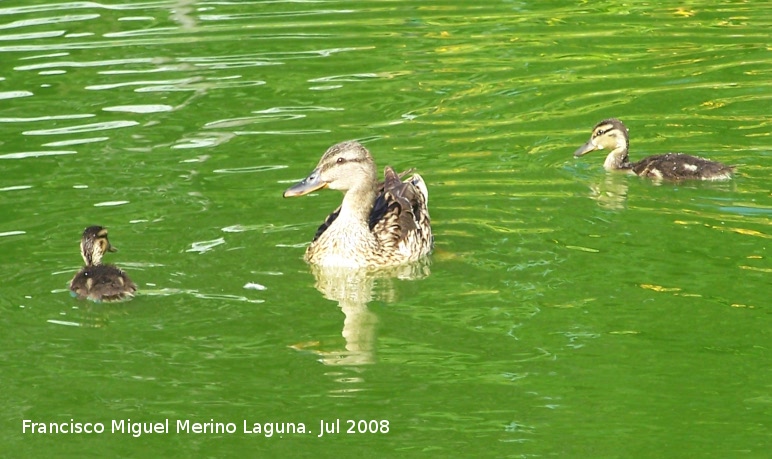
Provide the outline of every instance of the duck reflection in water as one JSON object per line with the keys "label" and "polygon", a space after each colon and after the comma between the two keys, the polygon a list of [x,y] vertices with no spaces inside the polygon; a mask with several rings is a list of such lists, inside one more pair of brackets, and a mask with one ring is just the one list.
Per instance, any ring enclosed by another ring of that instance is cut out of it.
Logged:
{"label": "duck reflection in water", "polygon": [[311,270],[315,278],[315,286],[326,299],[337,301],[344,315],[344,320],[341,334],[345,341],[345,349],[334,351],[311,350],[320,343],[314,342],[297,344],[291,347],[300,350],[310,350],[320,357],[320,361],[326,365],[343,366],[349,365],[354,366],[376,363],[377,315],[368,309],[368,303],[374,300],[389,303],[397,301],[398,297],[395,280],[417,280],[427,277],[430,273],[430,262],[426,258],[415,263],[403,265],[384,270],[372,270],[332,267],[322,267],[311,264]]}
{"label": "duck reflection in water", "polygon": [[625,177],[620,174],[606,174],[600,181],[590,185],[590,198],[596,201],[600,207],[611,210],[619,210],[624,209],[626,204],[628,191],[628,183]]}

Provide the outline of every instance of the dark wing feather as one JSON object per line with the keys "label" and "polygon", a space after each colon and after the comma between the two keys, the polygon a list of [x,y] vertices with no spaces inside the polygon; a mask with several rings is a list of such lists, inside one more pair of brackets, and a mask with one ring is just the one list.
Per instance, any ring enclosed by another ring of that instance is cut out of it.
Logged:
{"label": "dark wing feather", "polygon": [[734,168],[721,163],[690,155],[679,153],[667,153],[669,154],[655,155],[631,164],[632,169],[637,175],[672,180],[696,179],[700,180],[728,178],[732,173]]}
{"label": "dark wing feather", "polygon": [[327,216],[325,220],[318,228],[316,232],[312,242],[315,242],[329,227],[333,223],[340,213],[341,208],[340,206]]}
{"label": "dark wing feather", "polygon": [[425,212],[420,212],[426,206],[424,197],[414,184],[410,181],[402,182],[401,177],[392,168],[387,167],[385,171],[385,179],[382,192],[377,199],[370,217],[370,225],[373,232],[384,247],[392,247],[396,248],[400,241],[404,240],[410,233],[416,232],[420,233],[423,219],[428,218]]}

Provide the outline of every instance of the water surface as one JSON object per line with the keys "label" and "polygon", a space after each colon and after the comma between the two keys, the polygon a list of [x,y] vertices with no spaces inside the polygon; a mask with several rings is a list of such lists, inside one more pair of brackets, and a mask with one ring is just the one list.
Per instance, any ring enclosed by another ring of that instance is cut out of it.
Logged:
{"label": "water surface", "polygon": [[[344,458],[368,450],[385,456],[594,457],[765,457],[769,441],[769,396],[770,196],[769,12],[753,4],[694,1],[669,8],[638,2],[623,5],[546,2],[220,2],[166,1],[113,4],[5,1],[0,6],[0,251],[3,387],[0,438],[10,456],[186,456],[301,455]],[[436,249],[426,265],[377,277],[315,272],[301,260],[305,245],[341,195],[327,191],[299,199],[281,199],[284,188],[309,173],[326,147],[348,138],[364,141],[380,166],[416,167],[429,185]],[[600,152],[575,160],[572,155],[597,121],[614,115],[631,129],[631,158],[679,150],[739,166],[732,183],[659,184],[604,172]],[[79,267],[78,236],[92,223],[107,226],[118,253],[108,255],[141,286],[137,299],[122,305],[82,303],[69,297],[67,283]],[[45,422],[104,422],[105,434],[22,434],[23,419]],[[319,435],[320,420],[378,420],[378,433]],[[169,434],[109,433],[112,421],[161,422],[173,424]],[[244,423],[305,423],[309,434],[244,434]],[[175,421],[235,423],[237,433],[177,434]]]}

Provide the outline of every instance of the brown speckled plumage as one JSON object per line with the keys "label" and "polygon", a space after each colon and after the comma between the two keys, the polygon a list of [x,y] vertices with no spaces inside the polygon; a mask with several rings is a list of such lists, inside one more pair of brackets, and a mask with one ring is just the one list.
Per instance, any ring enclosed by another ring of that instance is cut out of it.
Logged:
{"label": "brown speckled plumage", "polygon": [[368,150],[358,142],[349,141],[334,145],[325,152],[318,165],[307,178],[284,192],[285,197],[303,195],[324,187],[345,191],[343,203],[329,215],[319,228],[306,252],[305,259],[310,263],[322,266],[339,266],[373,268],[392,266],[417,260],[431,252],[433,241],[428,210],[428,191],[420,175],[414,174],[403,182],[400,177],[408,172],[399,175],[390,167],[386,167],[384,182],[377,182],[375,164]]}
{"label": "brown speckled plumage", "polygon": [[574,155],[578,157],[596,150],[607,149],[611,150],[604,163],[604,169],[611,171],[616,170],[627,171],[636,175],[661,180],[679,181],[684,180],[702,180],[715,181],[731,179],[734,171],[734,167],[699,157],[681,153],[672,153],[650,156],[636,162],[630,162],[628,157],[629,143],[628,130],[620,120],[612,118],[601,121],[594,127],[590,140],[575,151]]}
{"label": "brown speckled plumage", "polygon": [[70,283],[71,294],[79,299],[87,299],[97,302],[109,302],[129,300],[133,297],[137,289],[135,285],[124,271],[114,265],[102,264],[102,257],[108,251],[113,252],[117,250],[109,243],[106,229],[100,226],[91,226],[84,230],[81,241],[81,252],[85,265],[73,278]]}

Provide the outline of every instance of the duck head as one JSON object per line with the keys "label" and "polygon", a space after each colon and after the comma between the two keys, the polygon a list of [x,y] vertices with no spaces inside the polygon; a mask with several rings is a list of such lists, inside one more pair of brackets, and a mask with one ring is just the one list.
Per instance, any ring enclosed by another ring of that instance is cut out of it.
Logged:
{"label": "duck head", "polygon": [[590,139],[573,153],[575,157],[579,157],[596,150],[607,149],[611,151],[619,149],[623,149],[627,151],[629,145],[628,134],[628,130],[620,120],[613,118],[600,121],[593,129]]}
{"label": "duck head", "polygon": [[574,152],[574,157],[579,157],[596,150],[601,150],[605,149],[610,150],[603,165],[606,170],[613,170],[626,169],[630,166],[628,158],[629,140],[628,131],[624,124],[619,120],[611,117],[596,124],[588,141]]}
{"label": "duck head", "polygon": [[84,230],[80,244],[81,250],[81,254],[86,265],[88,266],[101,264],[101,259],[106,252],[117,252],[117,248],[113,247],[108,238],[108,233],[106,228],[99,226],[90,226]]}
{"label": "duck head", "polygon": [[323,155],[315,169],[304,179],[286,190],[282,196],[287,197],[301,196],[323,188],[346,191],[364,186],[373,188],[377,180],[377,174],[374,161],[368,150],[357,141],[345,141],[332,146]]}

